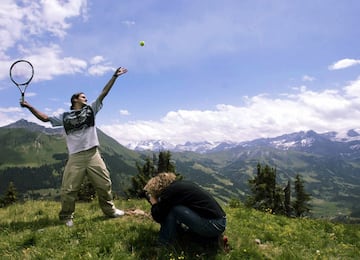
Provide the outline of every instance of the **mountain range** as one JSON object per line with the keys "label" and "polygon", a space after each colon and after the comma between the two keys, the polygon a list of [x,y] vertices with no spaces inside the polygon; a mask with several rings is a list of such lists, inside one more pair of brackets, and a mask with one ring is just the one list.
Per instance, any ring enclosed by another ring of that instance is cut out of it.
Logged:
{"label": "mountain range", "polygon": [[207,141],[199,142],[187,142],[184,144],[177,144],[175,145],[162,140],[145,140],[131,143],[125,146],[132,150],[141,151],[152,150],[150,151],[169,150],[175,152],[179,152],[190,151],[200,153],[206,153],[217,152],[234,148],[239,146],[244,147],[264,145],[282,150],[294,150],[311,151],[318,142],[324,142],[323,144],[327,143],[335,146],[335,152],[342,151],[342,149],[338,150],[337,148],[343,147],[343,148],[347,147],[351,150],[350,152],[360,149],[359,145],[360,143],[360,133],[353,129],[352,129],[344,133],[330,132],[319,134],[314,131],[302,131],[271,138],[261,138],[250,141],[238,142],[231,141],[221,142],[211,142]]}
{"label": "mountain range", "polygon": [[[140,142],[125,147],[98,129],[102,155],[111,173],[115,193],[122,194],[131,183],[131,177],[137,173],[137,165],[143,163],[145,158],[157,152],[164,150],[170,150],[176,167],[176,171],[188,179],[196,182],[212,193],[219,199],[225,201],[235,198],[244,201],[249,194],[248,180],[254,177],[255,170],[258,163],[266,164],[277,169],[277,183],[281,186],[285,186],[288,180],[293,181],[297,174],[301,175],[305,183],[305,188],[312,198],[313,212],[315,216],[330,216],[339,215],[346,216],[360,214],[360,208],[358,204],[360,197],[360,134],[355,128],[344,133],[329,132],[320,134],[313,131],[303,131],[287,134],[272,138],[263,138],[242,142],[200,142],[196,143],[188,142],[182,145],[172,145],[161,140]],[[44,127],[24,120],[20,120],[12,124],[0,128],[0,141],[1,145],[0,158],[0,195],[9,181],[15,181],[15,186],[22,192],[59,187],[62,178],[60,178],[67,154],[62,130]]]}

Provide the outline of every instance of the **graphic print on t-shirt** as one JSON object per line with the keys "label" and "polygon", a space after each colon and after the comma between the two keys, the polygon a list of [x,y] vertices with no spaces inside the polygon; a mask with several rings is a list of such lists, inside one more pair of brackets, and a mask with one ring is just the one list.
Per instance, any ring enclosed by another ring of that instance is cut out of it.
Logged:
{"label": "graphic print on t-shirt", "polygon": [[95,124],[95,120],[93,111],[91,107],[90,106],[86,106],[79,110],[64,113],[63,118],[63,123],[66,134],[68,135],[77,131],[94,126]]}

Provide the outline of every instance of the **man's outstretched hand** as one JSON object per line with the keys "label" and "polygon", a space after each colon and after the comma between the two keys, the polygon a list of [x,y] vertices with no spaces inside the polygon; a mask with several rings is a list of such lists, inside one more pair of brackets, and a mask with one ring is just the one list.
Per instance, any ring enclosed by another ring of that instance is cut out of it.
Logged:
{"label": "man's outstretched hand", "polygon": [[138,216],[142,216],[146,217],[151,218],[150,214],[146,213],[146,212],[140,209],[132,209],[134,210],[129,209],[131,210],[126,210],[125,213],[127,215]]}
{"label": "man's outstretched hand", "polygon": [[30,105],[27,101],[23,100],[25,101],[20,101],[20,106],[23,107],[29,108]]}
{"label": "man's outstretched hand", "polygon": [[115,71],[114,76],[117,77],[121,75],[126,73],[128,70],[127,69],[123,67],[120,67]]}

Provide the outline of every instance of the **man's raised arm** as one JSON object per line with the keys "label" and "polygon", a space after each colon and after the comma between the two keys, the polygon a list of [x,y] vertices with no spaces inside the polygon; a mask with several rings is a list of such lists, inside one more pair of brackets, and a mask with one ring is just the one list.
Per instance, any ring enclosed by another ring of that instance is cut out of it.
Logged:
{"label": "man's raised arm", "polygon": [[118,76],[119,76],[126,73],[127,71],[127,69],[122,67],[119,67],[115,72],[112,77],[105,86],[99,96],[98,99],[102,102],[106,95],[108,94],[116,80]]}
{"label": "man's raised arm", "polygon": [[24,107],[28,108],[31,113],[40,120],[44,122],[49,122],[49,118],[48,115],[45,114],[39,111],[28,103],[27,101],[24,101],[20,102],[20,104],[23,108]]}

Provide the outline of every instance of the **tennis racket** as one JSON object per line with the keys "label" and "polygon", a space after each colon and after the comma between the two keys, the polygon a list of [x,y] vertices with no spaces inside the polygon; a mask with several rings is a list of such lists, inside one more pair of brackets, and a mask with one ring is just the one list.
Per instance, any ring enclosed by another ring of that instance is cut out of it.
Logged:
{"label": "tennis racket", "polygon": [[26,89],[29,84],[31,81],[34,75],[34,70],[33,66],[29,61],[25,60],[17,60],[11,65],[10,70],[10,78],[15,85],[17,86],[21,93],[21,101],[24,102],[24,98]]}

